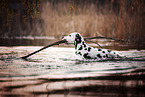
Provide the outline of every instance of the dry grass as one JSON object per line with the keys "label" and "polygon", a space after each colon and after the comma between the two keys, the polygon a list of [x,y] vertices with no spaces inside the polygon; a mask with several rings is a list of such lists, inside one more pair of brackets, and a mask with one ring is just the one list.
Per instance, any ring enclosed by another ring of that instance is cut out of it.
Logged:
{"label": "dry grass", "polygon": [[71,6],[69,3],[63,2],[65,3],[60,3],[55,6],[51,6],[53,5],[49,3],[51,2],[47,2],[43,4],[42,13],[41,15],[44,22],[45,35],[53,36],[57,36],[56,37],[69,34],[71,32],[77,31],[81,33],[84,36],[95,36],[99,35],[108,36],[115,37],[114,31],[115,32],[117,16],[115,14],[107,13],[105,15],[101,13],[97,14],[97,9],[93,3],[91,6],[82,6],[86,8],[81,8],[81,6],[77,6],[77,10],[76,8],[71,8]]}
{"label": "dry grass", "polygon": [[144,2],[145,1],[136,1],[134,6],[134,4],[127,6],[130,4],[124,0],[120,0],[120,7],[118,13],[115,13],[110,7],[111,4],[106,4],[103,6],[99,6],[99,7],[92,3],[87,5],[87,4],[83,6],[78,4],[79,5],[74,5],[72,9],[71,4],[72,3],[66,2],[62,2],[54,5],[49,2],[47,2],[43,3],[42,12],[41,16],[44,21],[44,23],[45,35],[58,37],[60,36],[69,34],[71,32],[76,31],[80,32],[83,36],[95,36],[99,35],[109,37],[115,38],[122,39],[136,43],[137,42],[139,44],[144,42],[145,38],[144,34],[145,28],[144,29],[145,22],[143,22],[145,19],[143,15],[144,9],[143,10]]}
{"label": "dry grass", "polygon": [[[40,18],[39,20],[34,18],[30,19],[28,17],[27,21],[22,20],[20,19],[25,19],[24,16],[27,16],[20,13],[23,11],[18,11],[17,16],[13,14],[9,12],[7,14],[1,11],[4,15],[1,15],[3,25],[2,26],[0,33],[1,35],[5,35],[4,34],[13,36],[16,35],[40,35],[53,36],[57,38],[59,38],[72,32],[77,31],[81,33],[82,35],[87,37],[92,36],[102,36],[115,38],[122,39],[126,40],[134,44],[141,45],[139,44],[144,44],[145,38],[145,21],[145,11],[144,7],[145,5],[145,1],[143,0],[111,0],[104,0],[104,1],[103,5],[99,5],[96,1],[94,4],[93,0],[89,2],[87,1],[82,3],[81,0],[76,0],[80,3],[78,3],[77,4],[75,0],[59,0],[54,2],[53,0],[46,0],[44,1],[42,0],[39,11]],[[7,21],[8,20],[4,19],[7,15],[9,13],[13,21],[12,22],[9,26],[5,25]],[[114,5],[116,1],[117,3],[118,4]]]}
{"label": "dry grass", "polygon": [[122,0],[121,4],[120,11],[118,18],[118,26],[117,30],[118,34],[118,38],[123,39],[125,39],[129,41],[133,41],[136,45],[137,42],[138,45],[144,42],[145,41],[144,37],[145,39],[145,21],[144,23],[145,19],[145,9],[143,7],[145,4],[145,2],[140,0],[135,2],[131,8],[131,10],[127,10],[127,8],[125,4],[126,2],[123,0]]}

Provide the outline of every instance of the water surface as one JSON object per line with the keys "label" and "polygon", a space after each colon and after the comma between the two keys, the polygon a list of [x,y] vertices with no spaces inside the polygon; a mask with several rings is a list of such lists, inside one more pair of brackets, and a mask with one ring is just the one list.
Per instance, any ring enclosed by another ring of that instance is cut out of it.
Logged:
{"label": "water surface", "polygon": [[145,93],[143,92],[145,84],[144,79],[145,81],[145,50],[135,50],[117,51],[128,58],[124,59],[116,60],[108,60],[96,62],[85,62],[81,60],[74,54],[75,50],[71,47],[51,47],[36,54],[30,57],[26,60],[18,58],[28,54],[41,48],[40,46],[16,46],[14,47],[0,47],[0,95],[3,96],[45,96],[68,96],[75,97],[88,96],[86,97],[95,96],[123,96],[123,97],[127,96],[131,97],[135,96],[137,97],[141,96],[145,96]]}

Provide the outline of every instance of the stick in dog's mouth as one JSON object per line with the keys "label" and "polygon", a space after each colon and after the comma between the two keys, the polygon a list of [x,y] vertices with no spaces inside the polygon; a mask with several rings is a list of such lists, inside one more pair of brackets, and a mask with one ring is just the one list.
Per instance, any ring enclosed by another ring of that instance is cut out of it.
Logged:
{"label": "stick in dog's mouth", "polygon": [[68,41],[67,40],[63,38],[62,40],[65,45],[71,44],[73,43],[68,43]]}

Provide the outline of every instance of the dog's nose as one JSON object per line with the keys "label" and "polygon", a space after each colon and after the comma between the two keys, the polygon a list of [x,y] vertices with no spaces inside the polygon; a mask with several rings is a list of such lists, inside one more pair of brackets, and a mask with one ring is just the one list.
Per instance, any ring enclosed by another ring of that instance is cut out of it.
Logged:
{"label": "dog's nose", "polygon": [[61,39],[66,41],[65,36],[62,36]]}
{"label": "dog's nose", "polygon": [[64,37],[66,36],[62,36],[62,40]]}
{"label": "dog's nose", "polygon": [[62,36],[62,39],[66,39],[67,36]]}

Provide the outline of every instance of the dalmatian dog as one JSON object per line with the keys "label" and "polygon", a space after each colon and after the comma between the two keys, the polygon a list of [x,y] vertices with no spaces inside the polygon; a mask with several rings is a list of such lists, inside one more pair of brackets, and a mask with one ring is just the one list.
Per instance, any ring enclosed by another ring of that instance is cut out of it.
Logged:
{"label": "dalmatian dog", "polygon": [[70,35],[64,37],[64,38],[67,42],[68,43],[73,43],[75,47],[76,52],[74,53],[77,55],[78,55],[83,59],[89,60],[93,59],[98,61],[101,60],[113,59],[117,58],[121,58],[121,56],[116,52],[106,49],[95,48],[87,45],[84,40],[80,33],[74,32],[75,33],[71,33]]}

